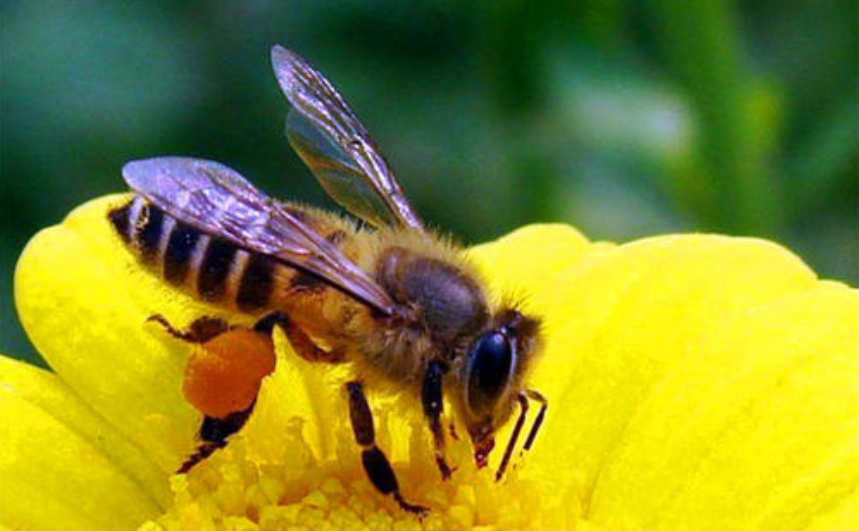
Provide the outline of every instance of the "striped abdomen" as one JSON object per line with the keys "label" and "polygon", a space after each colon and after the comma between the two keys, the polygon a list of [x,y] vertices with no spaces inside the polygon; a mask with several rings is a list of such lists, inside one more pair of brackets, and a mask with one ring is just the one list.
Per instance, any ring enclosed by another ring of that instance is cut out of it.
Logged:
{"label": "striped abdomen", "polygon": [[[285,266],[268,257],[243,250],[225,239],[202,232],[172,217],[139,196],[135,196],[130,202],[111,211],[108,217],[120,236],[136,253],[141,262],[155,271],[173,286],[181,288],[206,301],[224,304],[245,312],[254,313],[268,309],[282,293],[325,289],[326,285],[316,277]],[[342,240],[346,232],[328,224],[320,234],[331,240]],[[298,215],[305,216],[301,210],[295,209]]]}

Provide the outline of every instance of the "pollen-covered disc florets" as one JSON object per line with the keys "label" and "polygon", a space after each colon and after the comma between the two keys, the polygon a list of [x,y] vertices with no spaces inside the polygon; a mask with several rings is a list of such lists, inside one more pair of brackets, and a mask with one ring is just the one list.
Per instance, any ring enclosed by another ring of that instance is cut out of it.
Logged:
{"label": "pollen-covered disc florets", "polygon": [[496,483],[490,471],[478,471],[472,462],[467,440],[453,441],[450,456],[457,470],[448,482],[440,479],[421,418],[404,412],[396,400],[373,401],[378,422],[377,437],[391,452],[404,490],[413,499],[431,509],[422,519],[403,511],[394,501],[376,492],[366,478],[348,423],[348,416],[339,384],[348,376],[346,369],[334,375],[329,368],[294,358],[284,337],[277,331],[278,364],[275,372],[265,379],[254,412],[244,429],[232,439],[229,445],[198,465],[188,474],[175,474],[170,481],[175,503],[165,514],[145,527],[161,526],[168,529],[199,528],[214,524],[228,527],[274,529],[295,526],[309,529],[362,527],[385,528],[400,525],[433,529],[467,528],[478,523],[513,528],[527,526],[540,506],[535,491],[514,472],[502,483]]}

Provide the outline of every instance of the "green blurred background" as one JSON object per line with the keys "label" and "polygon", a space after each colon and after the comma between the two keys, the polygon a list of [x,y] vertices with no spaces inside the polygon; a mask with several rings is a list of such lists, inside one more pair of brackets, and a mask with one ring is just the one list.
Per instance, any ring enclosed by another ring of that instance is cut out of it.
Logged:
{"label": "green blurred background", "polygon": [[29,237],[89,198],[124,189],[119,168],[128,160],[167,153],[206,157],[232,165],[273,195],[333,206],[284,141],[283,124],[286,108],[270,70],[268,54],[272,43],[280,43],[306,56],[335,82],[382,146],[423,217],[471,242],[493,238],[526,222],[569,221],[594,239],[624,240],[665,232],[708,231],[769,237],[790,246],[823,276],[859,283],[859,126],[857,7],[856,1],[680,1],[482,2],[351,1],[326,3],[262,0],[239,2],[69,2],[57,1],[4,2],[0,10],[0,174],[2,193],[0,260],[0,351],[36,361],[13,311],[12,282],[15,260]]}

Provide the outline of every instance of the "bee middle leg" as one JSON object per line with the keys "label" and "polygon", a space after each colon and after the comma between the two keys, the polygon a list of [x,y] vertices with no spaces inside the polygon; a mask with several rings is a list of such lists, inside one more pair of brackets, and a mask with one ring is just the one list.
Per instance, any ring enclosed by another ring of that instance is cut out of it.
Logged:
{"label": "bee middle leg", "polygon": [[443,377],[447,370],[443,362],[436,360],[430,362],[424,376],[421,395],[424,414],[428,419],[431,432],[433,436],[435,445],[435,460],[444,481],[451,478],[453,470],[448,464],[445,457],[445,435],[441,420],[441,416],[443,412]]}
{"label": "bee middle leg", "polygon": [[[242,325],[231,325],[219,317],[203,316],[196,319],[184,330],[174,327],[163,315],[153,314],[146,320],[160,324],[169,335],[185,342],[198,345],[206,350],[216,341],[222,341],[226,334],[247,334],[249,330],[264,336],[266,340],[262,349],[254,352],[255,355],[274,358],[274,346],[270,339],[272,331],[275,325],[282,327],[296,352],[305,359],[312,361],[325,360],[334,361],[335,354],[323,350],[316,346],[309,337],[282,312],[273,312],[264,316],[256,322],[252,329]],[[217,450],[226,446],[229,438],[243,427],[252,412],[255,402],[251,402],[247,408],[221,416],[206,415],[206,409],[190,398],[188,399],[205,414],[198,432],[200,442],[195,451],[183,463],[177,472],[186,473]],[[223,347],[214,350],[220,355],[224,355]],[[253,343],[248,344],[259,348],[260,343]],[[195,362],[189,360],[189,367]]]}
{"label": "bee middle leg", "polygon": [[349,400],[350,418],[356,442],[362,447],[362,462],[366,473],[371,482],[377,490],[386,495],[392,495],[394,499],[403,510],[416,514],[422,517],[428,512],[427,508],[406,502],[400,493],[397,479],[388,459],[375,442],[375,434],[373,417],[361,383],[357,381],[351,381],[346,384]]}

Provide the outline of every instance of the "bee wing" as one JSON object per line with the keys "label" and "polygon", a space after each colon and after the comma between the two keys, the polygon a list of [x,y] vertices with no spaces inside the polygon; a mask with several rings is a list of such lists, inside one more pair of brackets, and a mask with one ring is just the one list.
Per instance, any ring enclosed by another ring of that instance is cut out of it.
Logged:
{"label": "bee wing", "polygon": [[287,121],[287,132],[290,142],[332,198],[358,217],[375,226],[401,225],[420,231],[425,230],[422,221],[412,207],[375,142],[331,83],[298,55],[279,46],[273,46],[271,54],[272,64],[281,89],[293,109]]}
{"label": "bee wing", "polygon": [[327,193],[350,212],[376,227],[397,225],[403,223],[396,217],[380,195],[372,188],[360,167],[347,157],[332,139],[315,127],[309,120],[293,109],[289,113],[287,119],[287,136],[291,145],[314,174]]}
{"label": "bee wing", "polygon": [[234,170],[213,161],[179,157],[161,157],[127,163],[123,168],[123,177],[132,189],[170,215],[203,231],[226,239],[241,248],[273,257],[290,266],[315,274],[354,298],[388,315],[395,313],[395,304],[384,289],[339,250],[291,214],[280,204],[258,190]]}

